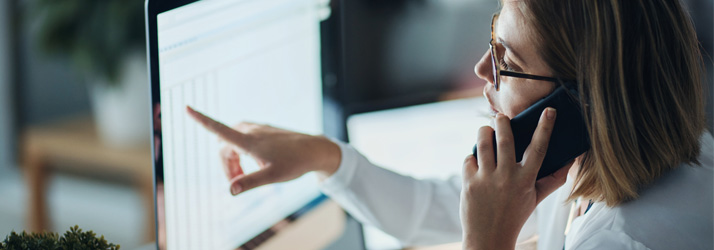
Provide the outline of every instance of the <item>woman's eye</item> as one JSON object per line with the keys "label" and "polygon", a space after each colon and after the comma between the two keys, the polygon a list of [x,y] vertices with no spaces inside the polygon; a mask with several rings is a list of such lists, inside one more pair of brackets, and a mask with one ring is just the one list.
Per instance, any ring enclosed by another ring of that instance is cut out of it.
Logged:
{"label": "woman's eye", "polygon": [[500,65],[503,70],[506,70],[511,71],[512,69],[505,61],[503,58],[501,61],[500,59]]}

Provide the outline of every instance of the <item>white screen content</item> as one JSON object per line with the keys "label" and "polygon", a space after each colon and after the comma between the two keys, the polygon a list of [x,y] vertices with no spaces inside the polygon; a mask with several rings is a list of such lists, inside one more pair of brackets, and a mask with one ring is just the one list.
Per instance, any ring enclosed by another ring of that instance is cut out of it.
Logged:
{"label": "white screen content", "polygon": [[[316,178],[312,173],[290,182],[269,185],[251,190],[234,197],[229,193],[229,182],[224,173],[218,153],[225,144],[190,118],[186,112],[186,104],[230,126],[243,121],[256,122],[305,133],[316,134],[322,133],[322,114],[318,4],[313,0],[203,0],[157,15],[163,157],[166,240],[167,249],[234,249],[267,229],[320,195]],[[246,173],[257,171],[257,162],[241,154],[241,164]]]}

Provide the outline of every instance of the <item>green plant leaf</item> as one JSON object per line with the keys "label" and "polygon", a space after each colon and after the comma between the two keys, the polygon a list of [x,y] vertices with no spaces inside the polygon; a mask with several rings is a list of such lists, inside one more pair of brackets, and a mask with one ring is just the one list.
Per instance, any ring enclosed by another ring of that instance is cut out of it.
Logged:
{"label": "green plant leaf", "polygon": [[49,55],[66,56],[70,59],[74,68],[82,75],[92,78],[105,79],[110,85],[118,82],[122,64],[129,52],[144,49],[145,47],[143,0],[40,0],[33,0],[28,15],[39,23],[36,32],[37,44],[42,51]]}
{"label": "green plant leaf", "polygon": [[61,237],[56,233],[47,232],[41,233],[33,233],[29,234],[23,231],[20,235],[13,231],[6,237],[4,241],[0,242],[0,250],[34,250],[38,249],[53,250],[118,250],[121,246],[106,242],[103,236],[97,238],[95,233],[91,231],[83,232],[76,224]]}

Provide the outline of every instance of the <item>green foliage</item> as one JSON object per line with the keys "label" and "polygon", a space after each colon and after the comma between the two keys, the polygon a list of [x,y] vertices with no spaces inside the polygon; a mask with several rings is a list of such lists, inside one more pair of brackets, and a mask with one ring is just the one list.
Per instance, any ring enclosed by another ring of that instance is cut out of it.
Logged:
{"label": "green foliage", "polygon": [[33,0],[28,9],[31,10],[30,16],[38,23],[37,36],[39,48],[43,51],[52,55],[68,56],[77,70],[87,76],[103,78],[114,84],[117,80],[121,63],[128,51],[145,49],[145,38],[143,0]]}
{"label": "green foliage", "polygon": [[13,231],[6,237],[4,241],[0,242],[0,250],[84,250],[118,250],[120,246],[109,243],[101,235],[98,239],[93,231],[84,232],[75,225],[61,237],[56,233],[34,233],[28,234],[23,231],[20,235]]}

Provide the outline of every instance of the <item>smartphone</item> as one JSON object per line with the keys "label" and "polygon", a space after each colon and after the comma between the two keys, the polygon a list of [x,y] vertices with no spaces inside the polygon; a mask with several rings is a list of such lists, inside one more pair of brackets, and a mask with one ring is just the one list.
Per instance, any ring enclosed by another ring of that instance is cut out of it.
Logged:
{"label": "smartphone", "polygon": [[[546,154],[537,176],[537,179],[550,175],[578,156],[587,151],[590,147],[590,142],[580,103],[577,99],[578,95],[577,90],[562,85],[549,95],[542,99],[511,119],[511,126],[513,133],[515,148],[516,161],[520,162],[526,149],[530,143],[542,113],[548,107],[552,107],[557,110],[557,114],[554,127],[551,136]],[[495,132],[493,136],[494,153],[497,153]],[[473,151],[474,156],[477,156],[477,146],[474,146]]]}

